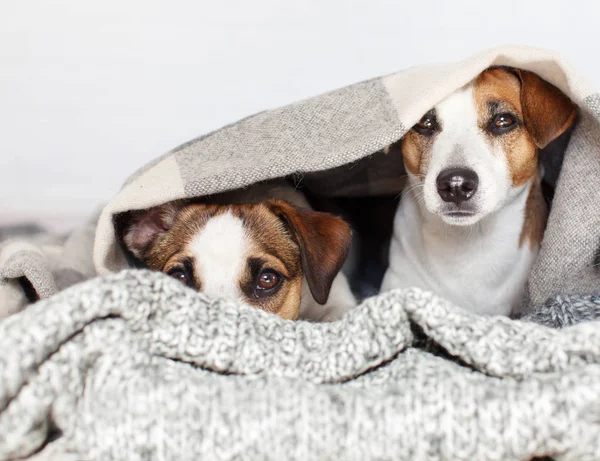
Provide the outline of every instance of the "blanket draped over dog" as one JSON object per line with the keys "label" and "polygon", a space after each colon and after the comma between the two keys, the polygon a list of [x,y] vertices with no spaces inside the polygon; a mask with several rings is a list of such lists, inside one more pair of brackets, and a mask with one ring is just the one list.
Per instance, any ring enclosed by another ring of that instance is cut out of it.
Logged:
{"label": "blanket draped over dog", "polygon": [[[600,98],[567,63],[552,53],[529,48],[507,47],[484,52],[463,62],[414,68],[357,84],[278,109],[263,112],[182,145],[134,174],[96,220],[65,239],[39,234],[0,242],[0,315],[9,316],[0,322],[0,460],[31,456],[40,459],[113,460],[290,459],[524,460],[546,455],[558,460],[600,460],[600,324],[592,320],[600,316],[600,273],[597,259],[600,237]],[[520,320],[474,316],[429,293],[414,289],[393,291],[368,299],[340,321],[329,324],[291,322],[237,303],[206,298],[161,274],[125,269],[128,265],[115,234],[115,218],[119,213],[146,208],[180,198],[208,196],[275,178],[290,177],[299,186],[321,195],[342,197],[396,194],[401,191],[402,159],[381,150],[398,139],[434,105],[493,64],[529,69],[555,85],[580,106],[580,117],[564,155],[547,230],[525,294],[526,317]]]}

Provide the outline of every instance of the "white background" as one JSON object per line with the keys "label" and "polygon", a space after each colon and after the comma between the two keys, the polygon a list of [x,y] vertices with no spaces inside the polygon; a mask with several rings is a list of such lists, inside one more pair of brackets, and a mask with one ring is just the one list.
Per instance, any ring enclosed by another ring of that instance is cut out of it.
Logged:
{"label": "white background", "polygon": [[596,1],[514,0],[481,1],[321,0],[185,0],[0,0],[0,223],[35,218],[64,228],[115,194],[125,178],[145,162],[195,136],[258,111],[412,65],[460,59],[488,47],[504,44],[526,44],[558,50],[600,89],[600,57],[597,32],[599,27]]}

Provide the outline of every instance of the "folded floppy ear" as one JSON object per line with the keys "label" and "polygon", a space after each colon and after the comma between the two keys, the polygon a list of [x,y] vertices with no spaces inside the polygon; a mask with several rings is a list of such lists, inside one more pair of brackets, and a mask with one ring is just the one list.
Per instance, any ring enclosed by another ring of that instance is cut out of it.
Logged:
{"label": "folded floppy ear", "polygon": [[320,304],[326,304],[334,278],[340,270],[346,258],[351,242],[351,228],[343,219],[327,213],[318,212],[297,207],[280,200],[270,200],[268,205],[272,212],[285,222],[292,234],[300,249],[303,272],[314,299]]}
{"label": "folded floppy ear", "polygon": [[525,126],[531,135],[538,148],[543,148],[567,130],[574,123],[577,113],[577,106],[563,93],[557,88],[532,72],[514,69],[521,81],[521,102]]}
{"label": "folded floppy ear", "polygon": [[125,245],[137,258],[141,259],[158,237],[168,232],[173,224],[182,204],[178,202],[172,202],[144,210],[135,212],[126,225],[123,234],[123,241]]}

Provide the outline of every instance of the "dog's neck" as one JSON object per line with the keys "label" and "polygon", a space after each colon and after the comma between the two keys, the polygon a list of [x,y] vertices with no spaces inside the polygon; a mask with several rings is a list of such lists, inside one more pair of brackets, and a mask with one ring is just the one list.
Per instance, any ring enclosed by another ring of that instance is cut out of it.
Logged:
{"label": "dog's neck", "polygon": [[410,187],[403,196],[396,218],[391,251],[391,265],[382,288],[415,286],[435,292],[469,310],[484,314],[510,314],[520,303],[523,290],[523,283],[538,250],[532,252],[529,246],[520,244],[525,218],[525,208],[533,181],[518,191],[512,199],[498,210],[472,226],[454,226],[444,223],[439,216],[430,213],[425,209],[417,189]]}

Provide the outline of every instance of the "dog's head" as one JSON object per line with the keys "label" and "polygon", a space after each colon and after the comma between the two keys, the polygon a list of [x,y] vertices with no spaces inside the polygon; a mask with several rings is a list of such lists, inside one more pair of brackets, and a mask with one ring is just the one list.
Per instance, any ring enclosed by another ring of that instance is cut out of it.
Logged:
{"label": "dog's head", "polygon": [[411,190],[418,194],[417,200],[429,212],[439,216],[446,223],[456,225],[470,225],[499,209],[518,194],[537,175],[538,151],[560,135],[572,124],[576,116],[576,106],[558,89],[531,72],[501,68],[490,68],[483,72],[470,84],[452,94],[427,113],[402,139],[402,150],[411,185]]}
{"label": "dog's head", "polygon": [[254,204],[234,205],[215,205],[196,203],[173,202],[138,213],[131,218],[123,233],[123,241],[134,256],[151,269],[166,273],[188,286],[211,296],[240,300],[263,310],[275,313],[286,319],[297,319],[300,311],[302,284],[305,278],[315,300],[321,305],[327,301],[332,283],[346,257],[351,238],[351,229],[345,221],[332,215],[299,208],[279,199]]}

